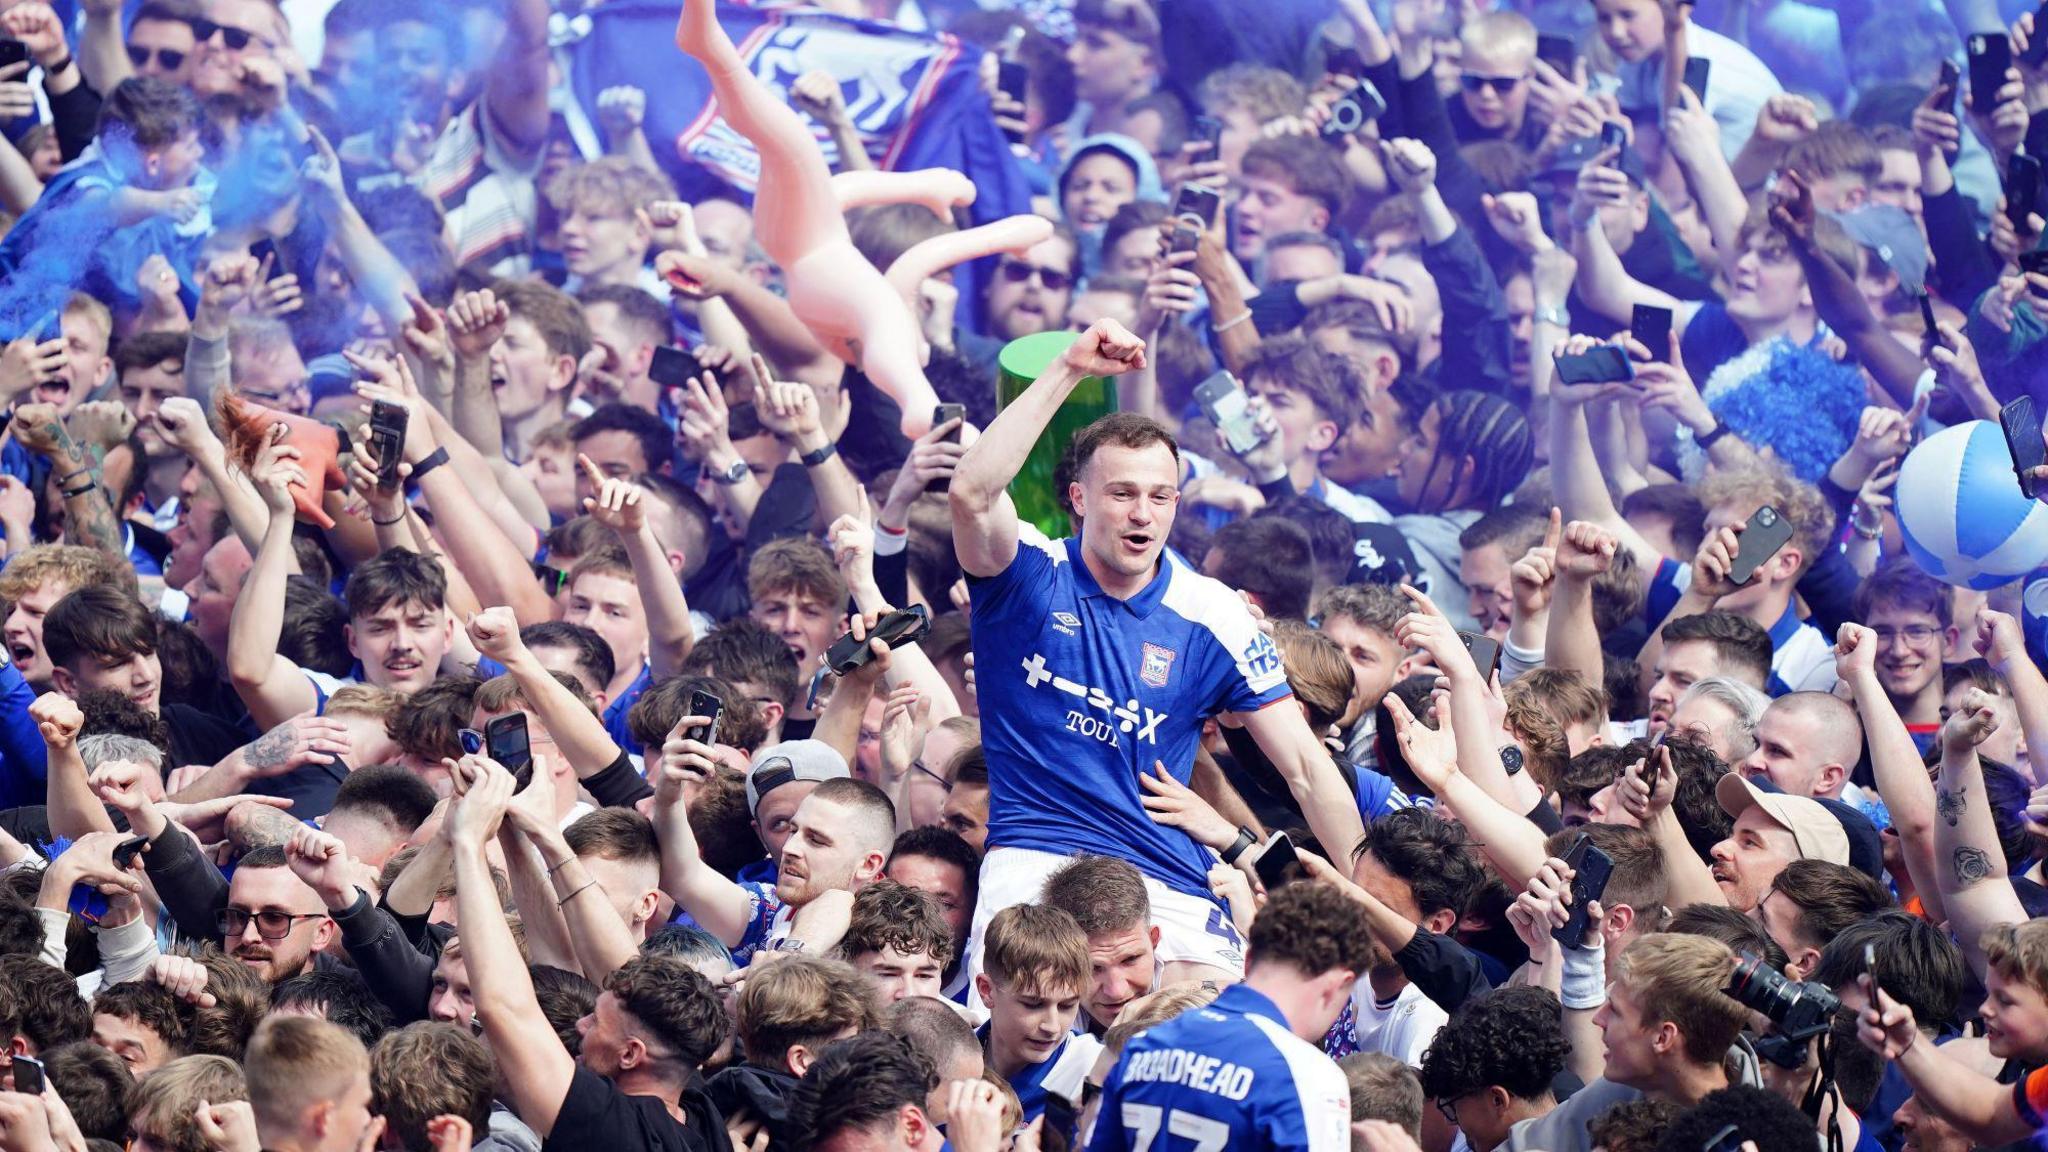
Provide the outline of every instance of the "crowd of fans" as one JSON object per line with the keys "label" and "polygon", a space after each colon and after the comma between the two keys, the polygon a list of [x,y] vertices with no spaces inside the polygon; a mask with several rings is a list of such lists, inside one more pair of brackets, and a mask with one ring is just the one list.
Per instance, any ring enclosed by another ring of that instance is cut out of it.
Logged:
{"label": "crowd of fans", "polygon": [[[2048,850],[2048,700],[2026,580],[1983,592],[1942,583],[1908,554],[1893,506],[1900,460],[1928,434],[2048,393],[2048,278],[2038,161],[2048,150],[2048,29],[1989,0],[1077,0],[833,0],[831,13],[943,36],[983,65],[975,108],[1015,142],[978,177],[1027,182],[1050,239],[905,285],[923,375],[944,405],[929,426],[862,369],[908,356],[815,331],[770,253],[804,249],[643,126],[664,93],[613,84],[585,111],[564,45],[608,12],[531,0],[0,0],[0,610],[0,1151],[260,1152],[1359,1149],[1363,1152],[1966,1152],[2034,1141],[2048,1111]],[[853,249],[877,271],[968,222],[879,163],[855,77],[775,76],[832,151]],[[999,411],[996,384],[1020,338],[1070,331]],[[689,0],[667,70],[698,69],[718,8]],[[1070,418],[1107,378],[1114,412]]]}

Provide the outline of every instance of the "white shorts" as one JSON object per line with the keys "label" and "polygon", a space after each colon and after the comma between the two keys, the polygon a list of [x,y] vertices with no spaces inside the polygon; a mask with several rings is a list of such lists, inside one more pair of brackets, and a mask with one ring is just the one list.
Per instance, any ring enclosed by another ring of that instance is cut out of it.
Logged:
{"label": "white shorts", "polygon": [[[1240,976],[1244,967],[1244,942],[1221,905],[1215,901],[1182,893],[1146,876],[1151,922],[1161,934],[1154,954],[1160,963],[1188,962],[1209,965]],[[989,924],[998,912],[1011,906],[1038,902],[1047,879],[1073,857],[1021,848],[995,848],[984,857],[980,871],[979,890],[964,964],[970,981],[981,972],[982,943]],[[987,1016],[978,993],[969,988],[968,1005],[981,1019]]]}

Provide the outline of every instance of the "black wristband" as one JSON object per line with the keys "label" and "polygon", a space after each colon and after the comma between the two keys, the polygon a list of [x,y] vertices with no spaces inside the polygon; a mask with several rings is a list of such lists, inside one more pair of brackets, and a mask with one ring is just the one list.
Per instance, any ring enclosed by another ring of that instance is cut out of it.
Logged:
{"label": "black wristband", "polygon": [[443,465],[449,463],[450,457],[445,446],[440,446],[413,467],[409,478],[416,483],[426,474]]}
{"label": "black wristband", "polygon": [[814,468],[832,459],[838,452],[837,442],[828,442],[827,444],[811,452],[800,455],[799,459],[801,464],[807,468]]}
{"label": "black wristband", "polygon": [[1695,443],[1703,451],[1710,449],[1712,445],[1730,433],[1731,429],[1724,423],[1717,422],[1716,427],[1704,436],[1695,436]]}
{"label": "black wristband", "polygon": [[1220,854],[1221,862],[1226,865],[1233,865],[1247,850],[1258,842],[1256,837],[1248,828],[1240,827],[1235,841]]}

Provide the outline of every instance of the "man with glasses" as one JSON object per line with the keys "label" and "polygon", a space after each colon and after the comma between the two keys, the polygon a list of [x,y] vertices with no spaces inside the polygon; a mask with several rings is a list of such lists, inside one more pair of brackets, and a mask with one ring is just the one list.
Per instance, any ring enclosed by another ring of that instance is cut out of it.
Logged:
{"label": "man with glasses", "polygon": [[1022,253],[1003,256],[985,294],[990,332],[1004,343],[1024,336],[1064,327],[1077,274],[1077,248],[1070,234],[1063,229]]}
{"label": "man with glasses", "polygon": [[1466,1003],[1439,1031],[1423,1057],[1420,1070],[1423,1090],[1450,1126],[1458,1129],[1473,1152],[1487,1152],[1505,1142],[1514,1123],[1545,1115],[1557,1105],[1553,1083],[1563,1071],[1570,1048],[1563,1032],[1559,999],[1537,985],[1496,988]]}
{"label": "man with glasses", "polygon": [[1537,31],[1527,18],[1516,12],[1495,12],[1467,22],[1460,33],[1462,45],[1460,100],[1451,103],[1448,109],[1454,131],[1461,142],[1506,139],[1534,153],[1543,142],[1545,126],[1529,114],[1533,64],[1537,48]]}
{"label": "man with glasses", "polygon": [[175,0],[152,0],[139,9],[128,31],[126,46],[126,57],[135,75],[154,76],[182,86],[188,81],[198,42],[194,25],[197,19],[196,7]]}
{"label": "man with glasses", "polygon": [[1943,718],[1943,670],[1949,653],[1960,638],[1953,619],[1953,590],[1903,557],[1877,568],[1858,586],[1852,604],[1852,619],[1864,622],[1874,631],[1877,645],[1875,671],[1881,685],[1923,754],[1932,746]]}

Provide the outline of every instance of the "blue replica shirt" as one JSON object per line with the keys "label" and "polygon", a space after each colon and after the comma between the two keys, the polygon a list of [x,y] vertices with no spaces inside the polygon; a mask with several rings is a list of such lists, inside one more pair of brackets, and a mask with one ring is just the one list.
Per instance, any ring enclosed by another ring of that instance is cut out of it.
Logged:
{"label": "blue replica shirt", "polygon": [[1161,761],[1184,784],[1189,778],[1204,719],[1222,711],[1255,711],[1290,695],[1279,655],[1236,593],[1168,555],[1147,587],[1127,601],[1106,594],[1083,563],[1080,542],[1026,538],[1005,572],[972,584],[971,613],[983,740],[991,783],[987,844],[1060,854],[1092,853],[1124,859],[1169,887],[1207,899],[1210,856],[1182,832],[1153,823],[1141,805],[1140,777]]}
{"label": "blue replica shirt", "polygon": [[1292,1034],[1278,1008],[1262,994],[1239,983],[1225,989],[1216,1000],[1138,1034],[1125,1047],[1105,1085],[1089,1152],[1204,1152],[1228,1148],[1349,1152],[1350,1098],[1345,1074],[1320,1049]]}
{"label": "blue replica shirt", "polygon": [[[1055,1093],[1070,1101],[1080,1101],[1087,1078],[1103,1048],[1101,1040],[1083,1031],[1069,1034],[1047,1059],[1021,1069],[1006,1080],[1019,1099],[1023,1123],[1029,1124],[1044,1112],[1049,1094]],[[990,1024],[984,1023],[975,1032],[986,1056],[990,1046]]]}
{"label": "blue replica shirt", "polygon": [[638,676],[618,698],[609,702],[603,713],[603,719],[607,732],[622,749],[631,754],[640,755],[644,751],[638,741],[633,738],[627,720],[629,710],[653,684],[651,668],[643,664]]}

